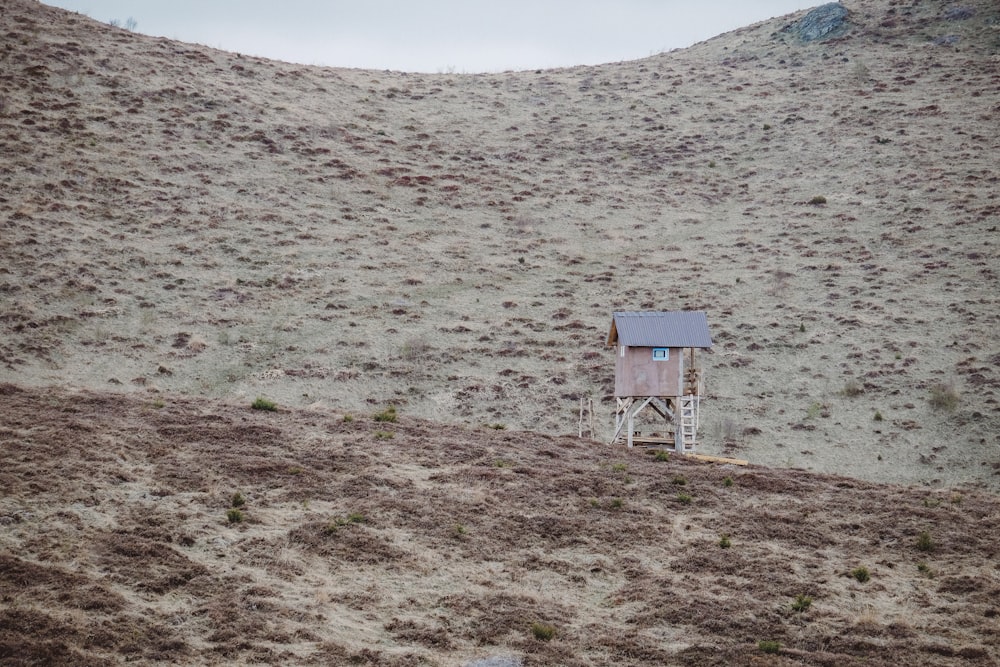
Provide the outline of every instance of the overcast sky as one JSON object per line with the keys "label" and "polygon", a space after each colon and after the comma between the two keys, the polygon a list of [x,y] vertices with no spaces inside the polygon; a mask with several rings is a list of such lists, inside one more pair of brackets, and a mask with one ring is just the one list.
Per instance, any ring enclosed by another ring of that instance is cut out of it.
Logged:
{"label": "overcast sky", "polygon": [[103,22],[135,20],[137,32],[202,44],[230,51],[305,64],[421,72],[489,72],[598,64],[643,58],[672,48],[681,48],[743,26],[821,4],[824,0],[602,0],[309,0],[43,0],[48,4],[69,9]]}

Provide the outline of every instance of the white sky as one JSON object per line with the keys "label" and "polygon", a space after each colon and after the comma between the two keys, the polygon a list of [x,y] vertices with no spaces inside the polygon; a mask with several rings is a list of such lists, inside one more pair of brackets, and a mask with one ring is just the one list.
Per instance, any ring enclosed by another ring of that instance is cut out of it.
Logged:
{"label": "white sky", "polygon": [[240,53],[305,64],[421,72],[490,72],[598,64],[643,58],[672,48],[682,48],[740,27],[822,4],[822,0],[303,0],[44,0],[47,4],[75,11],[104,22],[134,18],[137,32],[191,42]]}

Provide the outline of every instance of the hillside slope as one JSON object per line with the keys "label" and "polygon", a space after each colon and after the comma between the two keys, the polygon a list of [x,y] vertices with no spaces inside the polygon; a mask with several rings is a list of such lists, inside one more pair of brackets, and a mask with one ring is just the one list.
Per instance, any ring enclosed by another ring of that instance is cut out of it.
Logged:
{"label": "hillside slope", "polygon": [[[451,427],[405,417],[393,423],[362,414],[350,420],[312,410],[259,411],[211,400],[24,389],[0,384],[4,409],[0,429],[0,664],[100,665],[136,661],[146,664],[464,665],[494,657],[493,665],[996,665],[1000,659],[998,615],[1000,500],[994,493],[928,491],[795,471],[697,464],[676,455],[665,462],[645,454],[531,433]],[[553,638],[536,638],[534,625],[552,627]],[[760,641],[779,642],[778,654],[763,653]]]}
{"label": "hillside slope", "polygon": [[286,405],[358,410],[394,404],[404,413],[449,423],[497,423],[549,433],[575,433],[580,397],[596,399],[600,440],[611,434],[613,358],[603,345],[612,309],[705,309],[717,344],[706,364],[709,400],[704,403],[703,451],[739,454],[760,463],[825,470],[873,480],[998,486],[998,184],[1000,97],[996,3],[850,1],[849,26],[840,37],[803,44],[790,29],[799,16],[770,21],[647,60],[561,70],[483,75],[429,75],[304,67],[133,34],[27,0],[11,0],[0,10],[0,141],[6,159],[0,167],[0,372],[20,385],[86,387],[123,392],[166,392],[249,400],[261,394]]}

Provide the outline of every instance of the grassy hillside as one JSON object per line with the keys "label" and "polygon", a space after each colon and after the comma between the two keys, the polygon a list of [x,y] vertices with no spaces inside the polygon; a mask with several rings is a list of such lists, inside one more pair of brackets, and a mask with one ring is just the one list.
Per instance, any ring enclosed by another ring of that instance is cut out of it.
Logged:
{"label": "grassy hillside", "polygon": [[[851,0],[845,29],[824,41],[802,42],[794,14],[640,61],[534,72],[432,75],[305,67],[134,34],[28,0],[0,4],[0,459],[0,660],[3,664],[234,663],[417,665],[997,665],[1000,384],[1000,203],[1000,10],[994,2]],[[749,468],[718,467],[605,445],[612,426],[614,357],[603,347],[613,309],[706,310],[716,347],[703,357],[707,379],[700,451],[750,459]],[[596,403],[596,438],[576,438],[580,399]]]}

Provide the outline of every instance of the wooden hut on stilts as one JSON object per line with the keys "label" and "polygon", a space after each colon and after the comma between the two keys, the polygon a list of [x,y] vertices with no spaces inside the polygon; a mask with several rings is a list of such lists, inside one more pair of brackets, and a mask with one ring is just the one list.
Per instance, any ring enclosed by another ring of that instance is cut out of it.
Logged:
{"label": "wooden hut on stilts", "polygon": [[[696,352],[712,348],[706,313],[699,311],[657,311],[652,312],[614,312],[606,345],[616,348],[615,395],[616,400],[615,429],[611,444],[625,442],[629,448],[638,445],[669,447],[680,453],[695,453],[703,379]],[[662,435],[645,437],[635,430],[636,416],[647,408],[653,411],[664,424],[665,431]]]}

